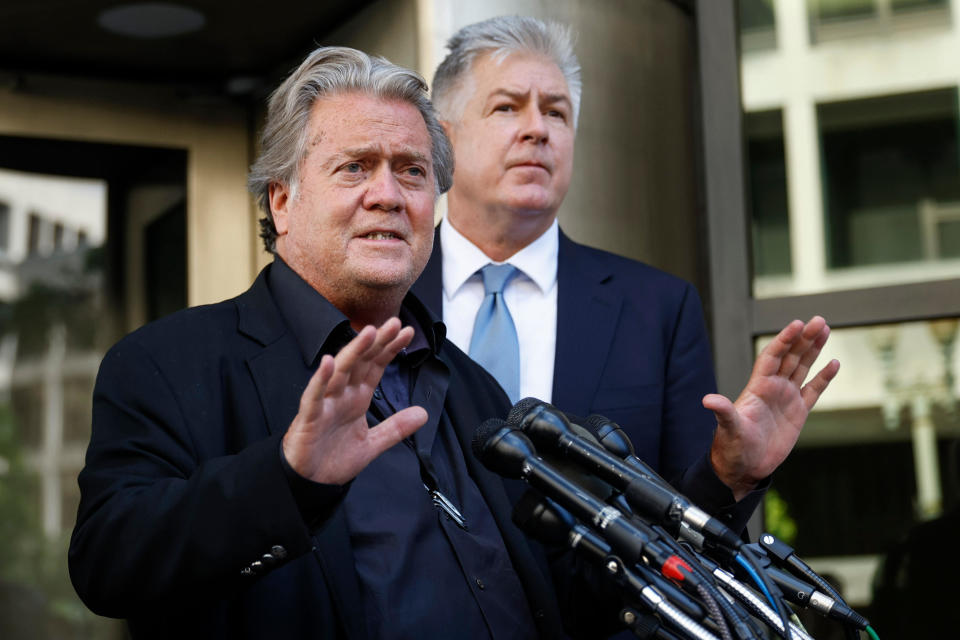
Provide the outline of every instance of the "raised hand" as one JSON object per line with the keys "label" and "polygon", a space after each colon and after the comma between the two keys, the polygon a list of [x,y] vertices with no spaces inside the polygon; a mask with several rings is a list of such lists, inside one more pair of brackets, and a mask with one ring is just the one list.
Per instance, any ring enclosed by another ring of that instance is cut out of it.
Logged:
{"label": "raised hand", "polygon": [[839,369],[839,362],[833,359],[808,382],[803,383],[827,340],[830,330],[823,317],[816,316],[806,323],[796,319],[782,330],[759,354],[747,384],[734,403],[720,394],[709,394],[703,398],[703,406],[715,413],[718,424],[711,450],[711,462],[720,479],[731,488],[737,500],[743,497],[782,463],[794,446],[810,411]]}
{"label": "raised hand", "polygon": [[387,365],[412,340],[414,333],[411,327],[402,328],[398,318],[391,318],[378,329],[368,325],[335,356],[324,355],[317,370],[302,394],[298,412],[283,439],[283,453],[291,467],[299,474],[313,481],[330,484],[344,484],[352,479],[378,455],[410,435],[427,421],[427,413],[422,407],[414,406],[398,412],[372,428],[367,425],[366,415],[373,393]]}

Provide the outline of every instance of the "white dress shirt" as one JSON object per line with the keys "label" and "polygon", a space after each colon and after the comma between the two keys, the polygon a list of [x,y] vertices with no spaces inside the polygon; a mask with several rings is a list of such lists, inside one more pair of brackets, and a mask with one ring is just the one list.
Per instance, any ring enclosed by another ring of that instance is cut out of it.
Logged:
{"label": "white dress shirt", "polygon": [[[559,238],[558,224],[556,220],[540,237],[506,261],[520,271],[506,285],[503,296],[517,329],[520,352],[520,397],[534,397],[547,402],[552,402],[553,377],[555,356],[557,312],[557,269]],[[492,260],[458,231],[445,219],[439,228],[442,248],[443,303],[443,320],[447,327],[447,337],[463,351],[468,353],[476,315],[485,295],[482,278],[478,271],[488,263],[501,264]]]}

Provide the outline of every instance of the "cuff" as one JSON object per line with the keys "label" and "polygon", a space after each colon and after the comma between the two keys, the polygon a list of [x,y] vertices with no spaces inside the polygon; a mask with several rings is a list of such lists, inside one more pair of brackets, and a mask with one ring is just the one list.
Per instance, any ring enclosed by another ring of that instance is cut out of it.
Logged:
{"label": "cuff", "polygon": [[744,530],[749,519],[771,484],[770,476],[761,481],[756,488],[739,501],[735,501],[732,490],[720,480],[713,469],[708,452],[696,460],[684,473],[678,489],[699,507],[718,519],[739,534]]}
{"label": "cuff", "polygon": [[279,452],[282,468],[295,503],[304,521],[311,530],[329,517],[345,496],[351,484],[337,485],[314,482],[297,473],[288,462],[283,452],[281,438]]}

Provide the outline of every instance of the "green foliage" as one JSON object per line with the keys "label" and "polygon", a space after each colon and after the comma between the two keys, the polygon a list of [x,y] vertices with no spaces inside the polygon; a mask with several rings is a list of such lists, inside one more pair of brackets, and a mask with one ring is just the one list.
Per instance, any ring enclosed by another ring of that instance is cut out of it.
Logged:
{"label": "green foliage", "polygon": [[787,503],[776,490],[771,488],[767,492],[764,499],[765,529],[783,541],[792,546],[796,540],[798,529],[796,523],[789,513]]}

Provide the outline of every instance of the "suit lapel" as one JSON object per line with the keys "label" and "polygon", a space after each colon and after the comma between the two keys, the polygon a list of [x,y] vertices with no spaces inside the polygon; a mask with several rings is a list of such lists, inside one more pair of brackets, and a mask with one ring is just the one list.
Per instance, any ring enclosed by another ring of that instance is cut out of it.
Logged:
{"label": "suit lapel", "polygon": [[[296,341],[285,325],[267,286],[265,268],[250,289],[236,299],[239,318],[238,331],[264,347],[248,358],[247,363],[261,402],[269,432],[273,434],[285,432],[297,411],[300,398],[312,372],[305,364]],[[316,542],[315,553],[349,638],[359,640],[367,637],[361,598],[348,531],[342,509],[337,508],[329,519],[314,535]]]}
{"label": "suit lapel", "polygon": [[553,402],[560,408],[575,414],[584,415],[590,411],[591,399],[595,394],[612,341],[622,301],[607,285],[612,277],[612,271],[596,260],[587,248],[573,242],[561,231],[559,241],[557,323],[553,394]]}

